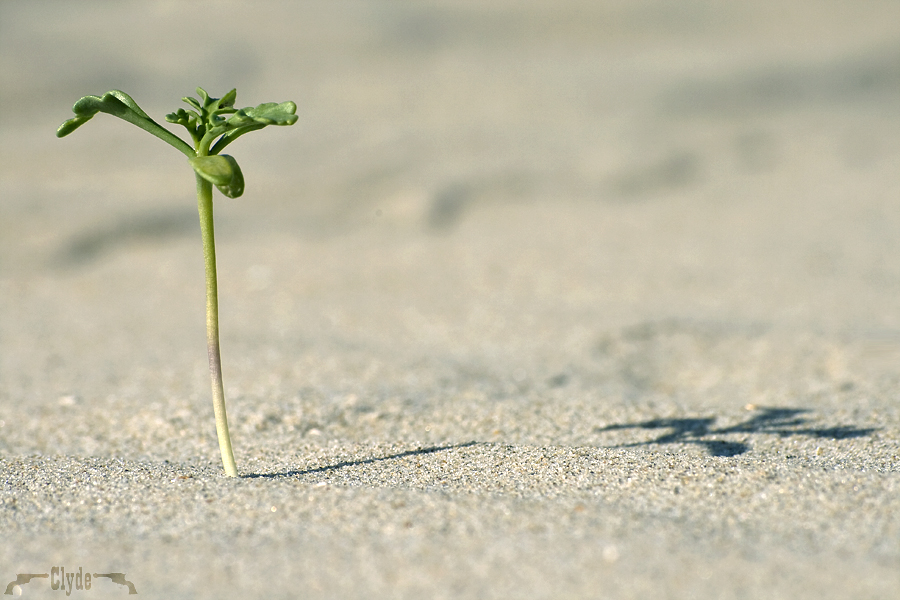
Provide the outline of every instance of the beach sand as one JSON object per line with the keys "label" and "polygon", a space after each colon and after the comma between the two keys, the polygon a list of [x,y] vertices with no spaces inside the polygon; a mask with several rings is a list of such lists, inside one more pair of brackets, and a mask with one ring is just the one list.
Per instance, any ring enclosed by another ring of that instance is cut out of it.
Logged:
{"label": "beach sand", "polygon": [[[891,599],[900,596],[900,8],[896,2],[547,2],[40,2],[0,3],[0,588],[22,573],[123,573],[141,596],[155,598],[729,598]],[[79,97],[122,88],[159,122],[200,84],[217,97],[236,86],[239,106],[294,100],[298,124],[250,134],[230,147],[247,180],[243,198],[215,198],[224,379],[239,479],[225,477],[218,454],[206,364],[203,267],[192,172],[181,155],[128,124],[103,114],[62,141],[53,135]],[[84,598],[126,596],[126,587],[96,576]],[[58,596],[48,577],[11,590],[29,597]]]}

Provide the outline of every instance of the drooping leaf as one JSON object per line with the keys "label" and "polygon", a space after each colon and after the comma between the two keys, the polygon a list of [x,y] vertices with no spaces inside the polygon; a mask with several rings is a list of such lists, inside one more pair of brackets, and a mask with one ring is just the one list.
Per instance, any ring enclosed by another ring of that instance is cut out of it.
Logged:
{"label": "drooping leaf", "polygon": [[228,184],[216,185],[217,189],[227,197],[232,198],[238,198],[243,194],[245,184],[242,172],[236,160],[231,155],[220,155],[228,160],[231,165],[233,172],[232,179]]}
{"label": "drooping leaf", "polygon": [[224,185],[230,183],[234,174],[231,164],[226,157],[228,155],[213,155],[209,156],[197,157],[188,160],[195,172],[208,181],[216,185]]}
{"label": "drooping leaf", "polygon": [[183,153],[189,156],[193,154],[193,149],[180,138],[158,124],[145,113],[129,95],[119,90],[111,90],[101,97],[95,96],[85,96],[79,99],[73,106],[74,117],[64,122],[58,129],[56,135],[61,138],[67,136],[89,120],[99,112],[103,112],[123,119],[143,129],[165,141]]}
{"label": "drooping leaf", "polygon": [[73,106],[73,111],[76,116],[63,123],[57,130],[57,136],[62,137],[66,136],[86,122],[99,112],[106,112],[118,116],[129,110],[128,106],[123,103],[108,91],[103,97],[91,96],[86,96],[79,99]]}
{"label": "drooping leaf", "polygon": [[240,168],[236,160],[231,155],[212,155],[200,157],[190,158],[189,163],[199,176],[213,184],[226,196],[230,198],[236,198],[242,196],[244,189],[244,179]]}
{"label": "drooping leaf", "polygon": [[91,118],[90,116],[85,117],[79,116],[80,117],[75,117],[64,122],[57,130],[57,137],[62,138],[71,133]]}

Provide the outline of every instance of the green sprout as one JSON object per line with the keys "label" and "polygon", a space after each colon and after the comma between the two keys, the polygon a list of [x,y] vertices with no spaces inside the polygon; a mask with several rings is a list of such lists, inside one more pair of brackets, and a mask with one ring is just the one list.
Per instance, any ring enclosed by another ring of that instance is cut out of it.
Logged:
{"label": "green sprout", "polygon": [[265,103],[252,108],[235,109],[236,90],[232,90],[221,98],[211,98],[204,89],[197,87],[200,100],[190,97],[182,98],[191,108],[178,110],[165,116],[167,122],[184,126],[192,137],[193,147],[151,119],[128,94],[117,90],[109,91],[101,97],[85,96],[75,103],[73,110],[76,116],[64,122],[57,130],[57,137],[65,137],[101,111],[121,118],[160,138],[187,156],[189,165],[194,169],[206,275],[207,343],[216,429],[225,472],[229,476],[238,476],[229,433],[225,404],[219,341],[218,306],[212,191],[213,184],[228,198],[237,198],[244,193],[244,181],[240,167],[233,157],[220,152],[242,134],[272,125],[292,125],[298,120],[294,102]]}

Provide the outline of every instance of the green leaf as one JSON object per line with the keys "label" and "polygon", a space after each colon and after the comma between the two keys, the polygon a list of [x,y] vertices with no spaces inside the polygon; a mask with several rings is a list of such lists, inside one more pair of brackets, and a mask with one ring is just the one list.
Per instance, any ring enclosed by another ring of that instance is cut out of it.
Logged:
{"label": "green leaf", "polygon": [[295,113],[297,108],[295,103],[289,101],[281,103],[263,103],[254,108],[246,108],[238,110],[228,121],[229,125],[242,126],[254,123],[262,125],[291,125],[299,119]]}
{"label": "green leaf", "polygon": [[92,117],[88,116],[89,117],[75,117],[64,122],[57,130],[57,137],[61,138],[68,135],[90,119]]}
{"label": "green leaf", "polygon": [[123,113],[129,110],[128,106],[109,92],[102,97],[92,96],[87,96],[83,97],[76,102],[73,107],[73,112],[77,116],[63,123],[57,130],[57,136],[61,138],[69,134],[89,120],[99,112],[105,112],[119,116]]}
{"label": "green leaf", "polygon": [[234,172],[230,162],[227,160],[226,155],[213,155],[211,156],[196,157],[188,160],[195,172],[208,181],[216,185],[224,185],[230,183],[234,175]]}
{"label": "green leaf", "polygon": [[119,90],[111,90],[103,97],[110,96],[114,97],[117,99],[134,112],[145,119],[152,120],[137,104],[129,95]]}
{"label": "green leaf", "polygon": [[118,117],[135,125],[168,143],[189,157],[194,154],[193,149],[180,138],[158,124],[145,113],[129,95],[119,90],[111,90],[101,97],[95,96],[86,96],[79,99],[73,106],[74,117],[64,122],[58,129],[56,135],[61,138],[67,136],[89,120],[99,112],[103,112]]}
{"label": "green leaf", "polygon": [[200,104],[203,106],[207,106],[209,103],[209,96],[207,92],[201,87],[197,87],[196,92],[202,101]]}
{"label": "green leaf", "polygon": [[190,158],[188,162],[199,176],[212,183],[226,196],[230,198],[236,198],[242,196],[244,189],[244,181],[242,173],[237,161],[231,155],[212,155],[200,157]]}
{"label": "green leaf", "polygon": [[226,94],[220,99],[219,99],[217,104],[217,108],[228,108],[233,107],[236,100],[236,87]]}
{"label": "green leaf", "polygon": [[217,123],[214,129],[210,130],[207,135],[222,136],[210,149],[210,154],[217,154],[229,144],[242,135],[249,132],[264,128],[269,125],[285,126],[294,124],[298,119],[296,113],[296,103],[288,101],[281,103],[267,103],[261,104],[254,108],[249,107],[238,110],[223,123]]}
{"label": "green leaf", "polygon": [[202,107],[198,100],[192,97],[183,97],[181,100],[187,103],[194,108],[199,111],[203,108]]}
{"label": "green leaf", "polygon": [[170,123],[183,125],[187,127],[196,124],[200,119],[199,115],[195,112],[191,110],[187,110],[180,108],[176,112],[170,113],[165,116],[166,121]]}

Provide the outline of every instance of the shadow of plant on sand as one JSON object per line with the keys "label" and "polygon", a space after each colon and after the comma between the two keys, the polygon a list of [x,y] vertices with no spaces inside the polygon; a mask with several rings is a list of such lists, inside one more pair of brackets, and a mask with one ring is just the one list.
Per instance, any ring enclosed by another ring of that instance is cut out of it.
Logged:
{"label": "shadow of plant on sand", "polygon": [[410,456],[430,454],[445,451],[473,446],[479,443],[475,441],[449,445],[425,447],[398,453],[392,455],[345,461],[325,466],[271,473],[256,473],[243,475],[244,478],[270,478],[289,477],[334,471],[347,467],[362,465],[405,458]]}
{"label": "shadow of plant on sand", "polygon": [[623,448],[643,446],[654,444],[694,444],[704,446],[712,456],[730,457],[746,453],[751,449],[750,444],[742,441],[729,441],[716,438],[732,434],[773,434],[781,437],[802,436],[835,440],[867,436],[874,432],[876,428],[859,428],[847,426],[824,428],[811,427],[810,419],[804,415],[812,411],[808,409],[794,408],[754,407],[757,413],[745,421],[729,427],[713,428],[716,417],[651,419],[645,422],[617,424],[595,428],[596,433],[629,429],[664,429],[668,431],[651,440],[617,445],[612,448]]}

